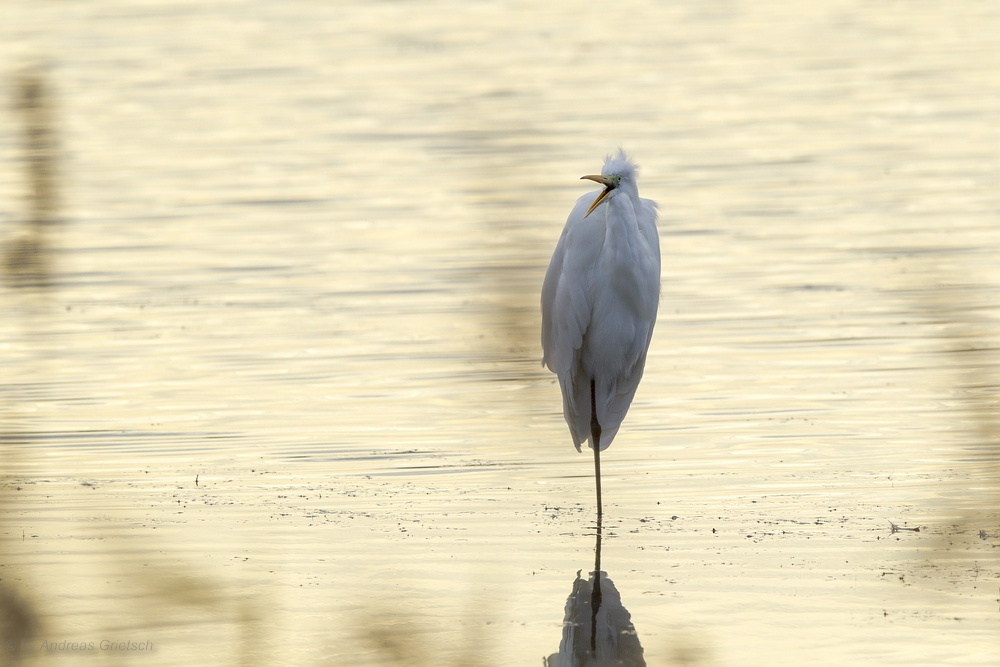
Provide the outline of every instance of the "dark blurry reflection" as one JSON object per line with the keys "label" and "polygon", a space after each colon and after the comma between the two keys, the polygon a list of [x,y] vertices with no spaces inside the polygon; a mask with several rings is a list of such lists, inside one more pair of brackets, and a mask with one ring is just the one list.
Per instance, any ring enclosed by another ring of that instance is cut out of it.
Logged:
{"label": "dark blurry reflection", "polygon": [[[16,287],[47,287],[50,283],[50,263],[47,250],[46,231],[56,220],[55,134],[53,129],[51,100],[41,68],[30,67],[16,75],[14,106],[21,120],[23,153],[28,209],[23,224],[5,234],[2,250],[2,268],[7,282]],[[14,664],[31,655],[22,649],[40,630],[40,616],[37,599],[21,590],[8,577],[0,586],[0,665]],[[3,538],[0,542],[0,562],[8,563],[8,545],[13,535],[22,535],[10,523],[15,514],[22,521],[26,513],[16,506],[17,502],[13,489],[20,490],[13,478],[14,462],[19,459],[18,451],[32,441],[34,435],[11,423],[12,406],[5,404],[0,407],[0,522],[3,526]],[[6,379],[0,383],[4,396],[17,402],[21,388]],[[37,330],[29,325],[29,334],[36,338]]]}
{"label": "dark blurry reflection", "polygon": [[39,634],[39,623],[37,614],[32,605],[24,598],[5,588],[0,588],[0,639],[3,643],[3,647],[0,651],[0,665],[11,665],[16,664],[23,658],[29,655],[28,651],[21,650],[26,645],[30,645],[31,641]]}
{"label": "dark blurry reflection", "polygon": [[924,310],[928,314],[930,323],[939,331],[944,345],[944,355],[940,364],[951,373],[955,385],[949,392],[948,399],[957,408],[954,421],[965,429],[964,444],[955,452],[961,462],[972,463],[975,471],[962,488],[943,492],[951,495],[959,520],[943,533],[939,548],[951,552],[979,552],[988,545],[990,550],[974,557],[990,556],[997,546],[995,529],[1000,498],[1000,413],[997,409],[997,390],[1000,385],[1000,363],[995,322],[993,318],[993,288],[979,289],[965,278],[939,279],[936,286],[922,292]]}
{"label": "dark blurry reflection", "polygon": [[[2,267],[6,282],[16,287],[47,287],[50,282],[49,262],[46,250],[46,229],[56,218],[54,153],[55,144],[51,115],[51,105],[42,74],[38,68],[28,68],[16,76],[14,107],[20,117],[22,128],[23,159],[29,210],[22,225],[4,235],[2,251]],[[0,665],[12,665],[31,657],[31,652],[23,649],[41,632],[37,599],[19,590],[7,576],[7,581],[0,584]],[[16,512],[16,501],[12,489],[18,488],[11,473],[18,449],[29,442],[33,437],[9,422],[11,417],[10,406],[5,403],[0,410],[0,512],[3,538],[0,542],[0,561],[8,564],[8,544],[12,535],[21,533],[11,525],[11,518]],[[5,380],[0,385],[5,397],[17,398],[20,393]]]}
{"label": "dark blurry reflection", "polygon": [[565,607],[563,634],[558,653],[551,654],[545,661],[546,667],[645,667],[642,648],[628,611],[623,604],[619,593],[613,583],[601,569],[602,528],[598,523],[595,550],[595,567],[588,580],[583,579],[578,571]]}
{"label": "dark blurry reflection", "polygon": [[39,67],[29,67],[20,72],[15,83],[16,91],[15,106],[22,120],[22,137],[29,209],[25,224],[7,239],[3,255],[4,269],[13,285],[21,287],[47,287],[50,283],[50,270],[47,246],[47,231],[55,224],[57,217],[57,189],[56,142],[53,118],[53,104],[43,72]]}

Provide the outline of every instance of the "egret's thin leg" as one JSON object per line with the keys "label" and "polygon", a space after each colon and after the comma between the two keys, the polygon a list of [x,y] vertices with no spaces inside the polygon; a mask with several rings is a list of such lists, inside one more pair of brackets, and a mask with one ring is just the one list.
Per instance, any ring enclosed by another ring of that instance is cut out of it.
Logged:
{"label": "egret's thin leg", "polygon": [[596,409],[596,397],[595,380],[592,378],[590,382],[592,415],[591,416],[591,442],[594,452],[597,505],[597,517],[598,525],[600,526],[602,518],[601,481],[600,458],[600,445],[601,427],[597,418]]}
{"label": "egret's thin leg", "polygon": [[600,582],[601,572],[602,525],[599,518],[597,525],[597,531],[595,551],[595,561],[591,605],[591,651],[596,661],[596,650],[597,616],[602,603],[602,595]]}
{"label": "egret's thin leg", "polygon": [[592,410],[591,423],[591,441],[594,451],[597,504],[597,534],[595,562],[591,604],[591,650],[596,659],[596,649],[597,615],[602,602],[602,596],[600,584],[601,570],[602,511],[600,461],[600,441],[601,429],[596,412],[596,392],[595,381],[592,377],[590,384],[591,390],[591,406]]}

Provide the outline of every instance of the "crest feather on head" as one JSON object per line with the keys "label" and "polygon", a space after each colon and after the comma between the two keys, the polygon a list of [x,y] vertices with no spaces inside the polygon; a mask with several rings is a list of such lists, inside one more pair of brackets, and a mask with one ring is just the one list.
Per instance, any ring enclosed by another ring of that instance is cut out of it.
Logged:
{"label": "crest feather on head", "polygon": [[602,171],[602,175],[618,175],[627,180],[635,180],[638,171],[638,167],[627,154],[623,148],[619,148],[616,153],[607,156]]}

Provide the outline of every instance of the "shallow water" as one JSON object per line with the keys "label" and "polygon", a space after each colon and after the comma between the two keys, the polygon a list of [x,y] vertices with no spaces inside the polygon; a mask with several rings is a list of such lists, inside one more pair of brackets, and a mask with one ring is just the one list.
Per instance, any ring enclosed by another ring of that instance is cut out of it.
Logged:
{"label": "shallow water", "polygon": [[[1000,78],[996,73],[1000,11],[989,4],[820,3],[793,10],[780,3],[617,3],[612,10],[573,3],[387,3],[325,8],[309,3],[87,2],[14,2],[0,8],[0,66],[9,74],[31,58],[48,64],[60,140],[62,225],[50,237],[53,286],[43,294],[6,285],[0,333],[4,484],[0,582],[37,610],[44,628],[27,651],[38,660],[70,662],[85,654],[146,664],[536,664],[558,649],[567,597],[593,564],[593,460],[572,449],[554,377],[539,366],[537,293],[565,216],[606,153],[623,144],[642,166],[640,191],[660,203],[664,293],[643,383],[615,444],[603,457],[605,518],[602,567],[617,588],[650,665],[994,665],[1000,657],[996,421],[996,339]],[[0,126],[0,217],[8,236],[27,210],[17,113],[8,103]],[[102,639],[153,642],[153,652],[101,650]],[[45,640],[95,642],[94,651],[42,650]]]}

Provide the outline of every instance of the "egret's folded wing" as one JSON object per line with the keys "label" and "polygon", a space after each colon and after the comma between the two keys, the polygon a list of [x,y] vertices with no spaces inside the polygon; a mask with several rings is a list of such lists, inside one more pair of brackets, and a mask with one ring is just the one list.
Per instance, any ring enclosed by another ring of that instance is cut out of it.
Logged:
{"label": "egret's folded wing", "polygon": [[642,205],[637,212],[637,222],[649,248],[653,251],[655,258],[655,266],[649,268],[653,272],[650,278],[651,286],[656,286],[650,312],[644,317],[635,320],[634,339],[630,349],[634,351],[634,357],[626,360],[625,370],[598,390],[598,417],[602,425],[601,446],[602,450],[611,444],[630,407],[643,374],[647,353],[655,323],[659,296],[660,250],[656,225],[657,215],[656,204],[650,199],[641,199]]}
{"label": "egret's folded wing", "polygon": [[[568,218],[547,270],[541,295],[543,364],[559,375],[565,372],[573,361],[574,352],[580,349],[591,315],[591,306],[588,302],[586,266],[593,263],[592,258],[596,256],[592,229],[598,225],[603,229],[603,224],[593,220],[584,220],[585,212],[598,193],[590,193],[579,198]],[[601,234],[597,247],[604,241]]]}
{"label": "egret's folded wing", "polygon": [[636,212],[637,216],[637,220],[640,230],[646,238],[650,246],[655,252],[657,267],[660,263],[660,248],[656,224],[658,217],[657,205],[653,200],[647,199],[641,199],[641,204],[640,209]]}
{"label": "egret's folded wing", "polygon": [[589,437],[590,409],[590,396],[589,379],[580,372],[580,358],[584,334],[589,326],[591,310],[584,287],[563,272],[559,279],[552,307],[551,344],[546,357],[549,368],[558,375],[564,403],[564,415],[577,449]]}
{"label": "egret's folded wing", "polygon": [[[602,422],[609,425],[603,429],[601,440],[602,450],[611,443],[629,409],[643,374],[646,355],[645,350],[626,375],[619,377],[612,388],[612,393],[609,397],[607,408],[607,414]],[[599,410],[599,419],[601,415]]]}
{"label": "egret's folded wing", "polygon": [[554,305],[563,263],[563,246],[567,231],[564,229],[552,257],[545,276],[541,296],[542,323],[541,334],[543,353],[542,364],[554,371],[552,364],[555,342],[553,322]]}
{"label": "egret's folded wing", "polygon": [[558,375],[564,403],[564,415],[577,448],[590,437],[590,399],[589,378],[580,374],[580,357],[585,333],[590,325],[592,310],[588,289],[592,271],[604,239],[604,221],[599,215],[585,217],[588,208],[598,193],[592,192],[579,198],[567,221],[548,268],[542,290],[542,321],[543,364]]}

